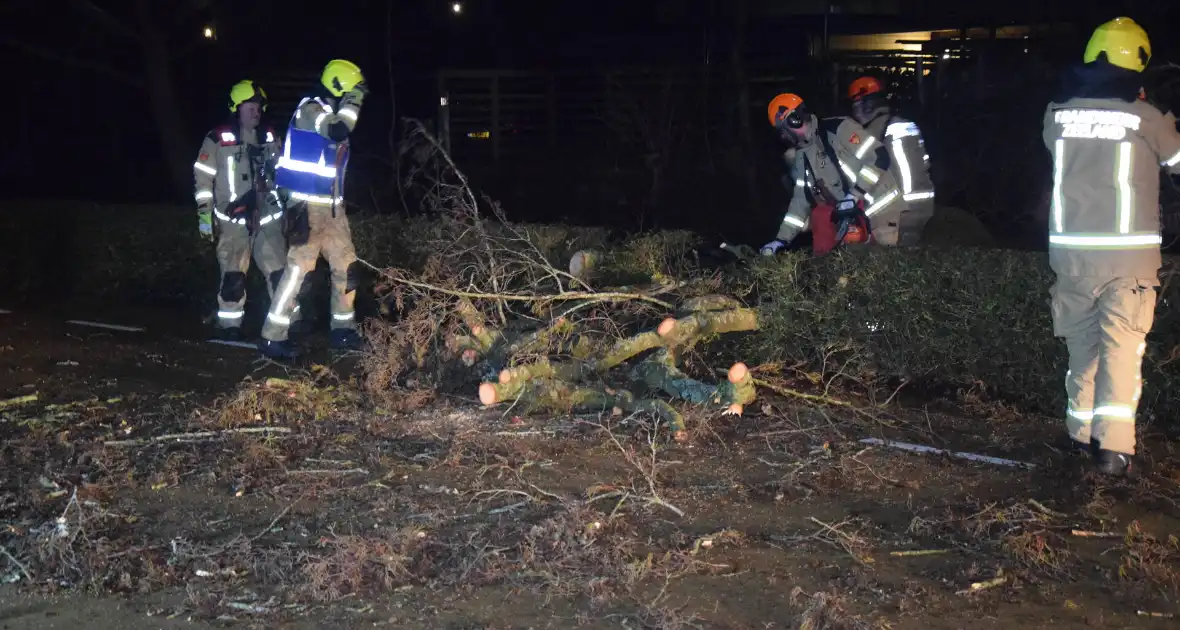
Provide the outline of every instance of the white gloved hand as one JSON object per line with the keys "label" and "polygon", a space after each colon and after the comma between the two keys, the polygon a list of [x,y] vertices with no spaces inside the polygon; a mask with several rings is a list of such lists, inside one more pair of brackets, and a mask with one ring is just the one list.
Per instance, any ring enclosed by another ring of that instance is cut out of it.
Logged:
{"label": "white gloved hand", "polygon": [[855,208],[857,201],[853,195],[849,192],[842,200],[838,202],[837,210],[842,212],[846,211],[850,211]]}
{"label": "white gloved hand", "polygon": [[777,239],[768,243],[761,248],[760,253],[764,256],[773,256],[778,251],[786,246],[787,244]]}

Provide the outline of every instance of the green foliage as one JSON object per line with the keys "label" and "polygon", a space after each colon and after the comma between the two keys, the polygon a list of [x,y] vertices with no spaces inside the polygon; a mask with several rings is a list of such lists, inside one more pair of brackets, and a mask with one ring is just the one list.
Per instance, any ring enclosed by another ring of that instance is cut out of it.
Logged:
{"label": "green foliage", "polygon": [[[761,330],[750,350],[762,361],[777,361],[834,376],[840,374],[872,386],[882,387],[891,379],[909,379],[915,386],[976,388],[1028,408],[1056,414],[1064,407],[1065,344],[1052,336],[1048,289],[1055,278],[1043,253],[965,248],[906,249],[846,251],[816,259],[800,254],[756,262],[752,270],[760,297]],[[1180,373],[1162,361],[1178,343],[1174,315],[1164,302],[1180,299],[1176,287],[1169,287],[1161,299],[1145,365],[1145,410],[1163,407],[1171,396],[1180,397]]]}
{"label": "green foliage", "polygon": [[54,293],[147,298],[164,301],[187,300],[200,295],[206,298],[215,290],[218,272],[212,246],[198,238],[195,210],[176,206],[142,205],[103,206],[82,202],[5,202],[0,218],[0,260],[7,272],[0,282],[5,290],[17,293]]}
{"label": "green foliage", "polygon": [[631,283],[660,282],[689,275],[695,270],[695,251],[701,241],[700,236],[688,231],[661,231],[638,234],[625,240],[606,254],[601,267],[602,276],[621,283]]}
{"label": "green foliage", "polygon": [[[904,377],[913,387],[982,389],[1005,400],[1049,413],[1058,413],[1064,404],[1065,347],[1051,332],[1048,289],[1054,279],[1044,254],[993,249],[925,247],[910,249],[844,251],[816,259],[804,252],[754,261],[748,273],[725,273],[713,292],[759,301],[761,331],[749,336],[743,355],[749,361],[777,362],[828,378],[839,377],[882,389]],[[0,286],[11,301],[23,296],[52,295],[119,300],[209,302],[219,279],[212,246],[198,238],[193,210],[182,206],[102,206],[80,202],[5,202],[0,218]],[[694,251],[700,240],[690,232],[650,232],[624,239],[614,238],[604,229],[553,225],[515,225],[557,269],[567,267],[570,255],[585,248],[603,251],[602,279],[641,282],[701,274]],[[439,243],[469,239],[472,247],[480,243],[477,233],[448,234],[443,223],[424,217],[350,216],[359,257],[379,266],[418,270]],[[1180,399],[1180,315],[1171,307],[1180,302],[1180,287],[1165,281],[1144,367],[1144,412],[1161,411]],[[488,233],[507,233],[507,227],[487,221]],[[261,276],[253,275],[254,286],[264,295]],[[1172,261],[1166,261],[1164,278],[1170,274]]]}

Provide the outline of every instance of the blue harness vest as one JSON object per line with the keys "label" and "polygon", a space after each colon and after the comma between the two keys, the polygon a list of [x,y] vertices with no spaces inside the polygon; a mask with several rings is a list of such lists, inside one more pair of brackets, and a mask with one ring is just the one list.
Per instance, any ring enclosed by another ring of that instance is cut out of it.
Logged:
{"label": "blue harness vest", "polygon": [[332,107],[319,99],[304,98],[300,103],[290,121],[282,153],[276,168],[276,185],[288,191],[294,199],[333,204],[333,192],[338,196],[343,192],[343,174],[350,155],[346,145],[340,145],[314,131],[296,128],[296,120],[301,109],[309,100],[313,100],[323,108],[323,115],[332,113]]}

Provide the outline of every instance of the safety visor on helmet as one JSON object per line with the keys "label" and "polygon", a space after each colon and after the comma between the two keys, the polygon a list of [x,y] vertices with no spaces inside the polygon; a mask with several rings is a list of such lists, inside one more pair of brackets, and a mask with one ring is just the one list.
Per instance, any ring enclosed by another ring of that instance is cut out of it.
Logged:
{"label": "safety visor on helmet", "polygon": [[793,94],[782,94],[774,98],[768,106],[768,119],[778,132],[781,138],[793,144],[799,141],[804,132],[804,128],[810,119],[810,115],[801,98]]}

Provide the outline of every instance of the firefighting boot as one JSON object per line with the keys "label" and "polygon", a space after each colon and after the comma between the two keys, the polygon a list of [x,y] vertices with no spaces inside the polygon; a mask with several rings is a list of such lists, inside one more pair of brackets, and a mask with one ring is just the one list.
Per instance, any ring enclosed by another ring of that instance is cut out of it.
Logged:
{"label": "firefighting boot", "polygon": [[1096,458],[1098,471],[1103,474],[1112,476],[1133,477],[1138,474],[1138,466],[1135,460],[1134,456],[1103,449],[1098,449]]}
{"label": "firefighting boot", "polygon": [[1093,441],[1088,443],[1081,442],[1070,437],[1068,440],[1069,446],[1068,453],[1075,455],[1090,458],[1096,458],[1098,449],[1097,442]]}
{"label": "firefighting boot", "polygon": [[224,341],[239,342],[243,340],[243,335],[239,326],[223,328],[219,327],[216,330],[217,338]]}
{"label": "firefighting boot", "polygon": [[261,339],[258,343],[258,349],[265,357],[275,360],[291,360],[297,358],[300,354],[299,350],[291,340],[274,341],[265,339]]}
{"label": "firefighting boot", "polygon": [[363,338],[354,330],[350,329],[333,329],[330,334],[330,345],[333,350],[346,350],[359,351],[364,349],[366,345]]}

